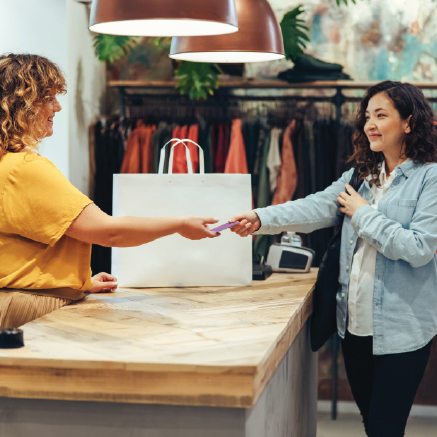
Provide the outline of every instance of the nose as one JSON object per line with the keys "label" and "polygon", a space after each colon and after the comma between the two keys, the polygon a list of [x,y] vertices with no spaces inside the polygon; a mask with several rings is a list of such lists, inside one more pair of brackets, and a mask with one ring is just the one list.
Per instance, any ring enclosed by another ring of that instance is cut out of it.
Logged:
{"label": "nose", "polygon": [[374,129],[375,129],[376,126],[373,120],[374,119],[368,119],[365,125],[364,131],[365,130],[366,131],[370,131]]}
{"label": "nose", "polygon": [[53,102],[53,110],[54,112],[58,112],[62,110],[62,107],[56,97]]}

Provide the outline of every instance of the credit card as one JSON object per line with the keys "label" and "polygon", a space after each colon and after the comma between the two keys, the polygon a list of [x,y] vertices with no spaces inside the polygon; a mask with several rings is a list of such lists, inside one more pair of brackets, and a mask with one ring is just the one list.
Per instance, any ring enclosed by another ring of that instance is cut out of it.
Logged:
{"label": "credit card", "polygon": [[210,230],[210,231],[215,232],[220,232],[224,230],[228,229],[240,223],[238,222],[232,222],[230,223],[226,223],[215,228],[211,229]]}

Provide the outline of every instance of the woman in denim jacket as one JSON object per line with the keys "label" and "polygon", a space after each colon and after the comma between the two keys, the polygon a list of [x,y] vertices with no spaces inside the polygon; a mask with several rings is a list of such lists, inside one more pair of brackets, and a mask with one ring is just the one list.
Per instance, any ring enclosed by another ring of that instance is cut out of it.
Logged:
{"label": "woman in denim jacket", "polygon": [[437,138],[434,114],[422,92],[412,84],[386,81],[369,88],[361,104],[356,117],[356,131],[353,137],[355,151],[350,160],[358,170],[363,183],[357,193],[348,185],[353,173],[352,169],[344,173],[341,178],[325,190],[298,200],[235,215],[230,221],[240,221],[232,230],[243,237],[252,234],[274,234],[286,231],[308,233],[318,229],[338,225],[344,212],[341,245],[339,287],[337,295],[337,322],[347,375],[354,398],[360,410],[367,436],[404,436],[408,416],[428,361],[433,337],[437,332]]}

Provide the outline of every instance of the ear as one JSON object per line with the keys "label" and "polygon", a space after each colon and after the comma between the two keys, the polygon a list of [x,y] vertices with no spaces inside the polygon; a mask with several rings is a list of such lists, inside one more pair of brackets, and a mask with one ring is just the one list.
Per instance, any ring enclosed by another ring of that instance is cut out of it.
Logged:
{"label": "ear", "polygon": [[406,122],[406,126],[404,132],[406,134],[411,133],[411,128],[410,124],[412,115],[411,115],[407,118]]}

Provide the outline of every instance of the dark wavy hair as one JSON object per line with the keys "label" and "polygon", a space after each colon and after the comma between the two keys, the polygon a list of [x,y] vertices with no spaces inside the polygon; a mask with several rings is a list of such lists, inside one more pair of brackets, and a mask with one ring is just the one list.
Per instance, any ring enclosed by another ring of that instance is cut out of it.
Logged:
{"label": "dark wavy hair", "polygon": [[434,113],[421,90],[412,84],[392,81],[385,81],[375,85],[368,89],[360,105],[355,122],[356,131],[353,135],[354,154],[347,161],[358,167],[360,178],[364,178],[372,174],[372,183],[379,185],[379,170],[378,166],[384,159],[383,152],[372,152],[369,141],[364,131],[364,127],[366,123],[366,112],[370,98],[382,92],[391,100],[401,119],[406,121],[411,115],[410,124],[411,132],[405,135],[405,147],[401,157],[410,158],[415,161],[421,163],[437,162],[437,128]]}

